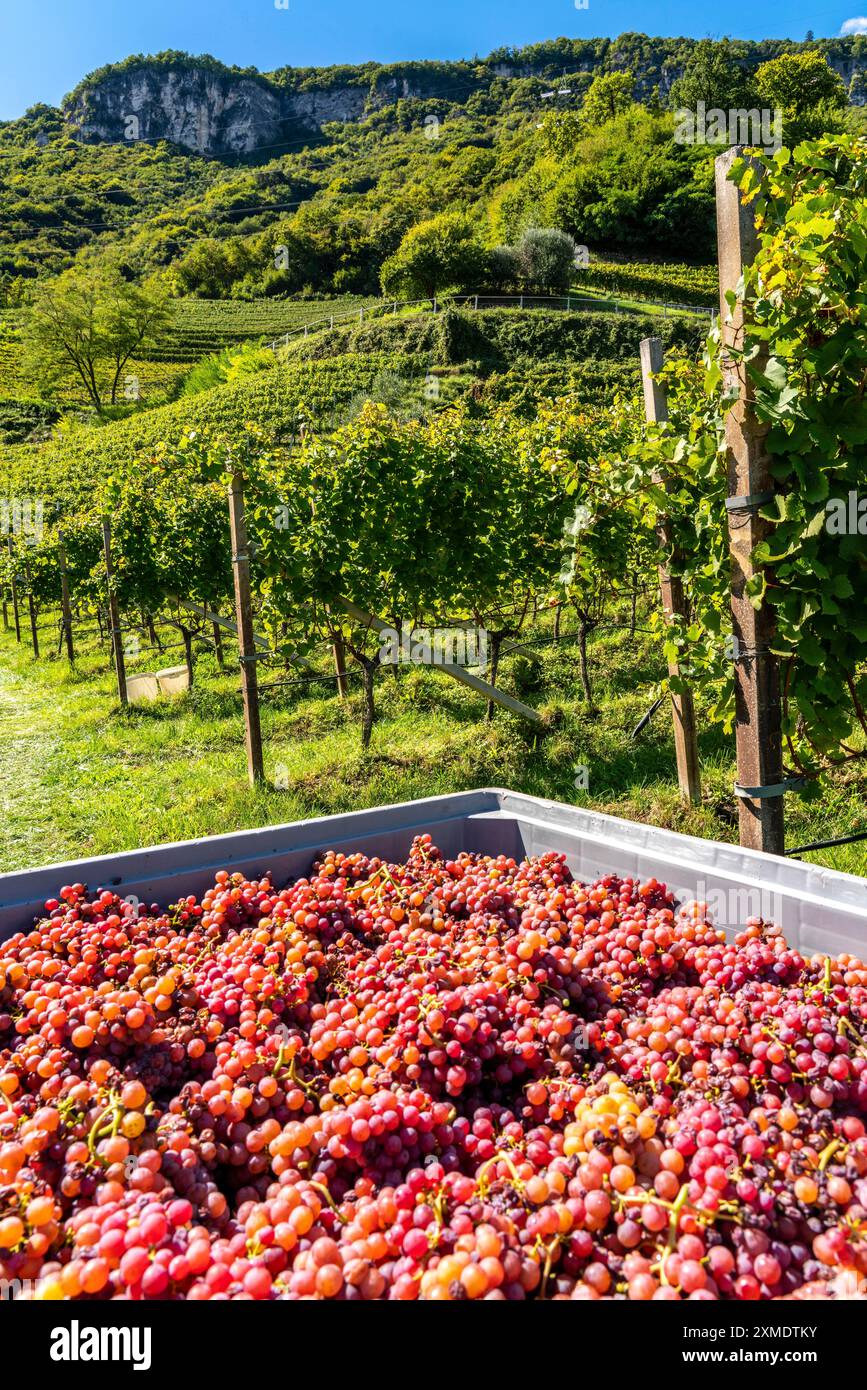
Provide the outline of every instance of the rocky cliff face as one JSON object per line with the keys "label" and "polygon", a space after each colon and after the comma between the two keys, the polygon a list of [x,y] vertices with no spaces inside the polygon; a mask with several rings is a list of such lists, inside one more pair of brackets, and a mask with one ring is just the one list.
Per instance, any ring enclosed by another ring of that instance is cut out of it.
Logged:
{"label": "rocky cliff face", "polygon": [[178,66],[175,70],[138,68],[116,73],[80,90],[64,108],[66,120],[82,141],[168,141],[208,156],[236,156],[278,145],[300,131],[315,132],[328,121],[358,120],[364,112],[366,92],[359,88],[336,88],[296,92],[285,90],[254,78]]}
{"label": "rocky cliff face", "polygon": [[65,109],[66,119],[84,141],[148,141],[167,140],[199,153],[213,155],[240,155],[263,145],[278,143],[284,136],[285,116],[279,94],[253,79],[192,68],[162,69],[135,68],[112,75],[93,85],[83,88]]}
{"label": "rocky cliff face", "polygon": [[[64,104],[63,113],[70,128],[84,141],[167,141],[208,156],[229,157],[262,152],[308,133],[313,135],[327,122],[360,120],[367,111],[408,98],[438,97],[437,64],[431,64],[426,75],[416,71],[411,78],[382,68],[372,83],[368,69],[366,80],[298,89],[250,71],[230,70],[211,60],[177,55],[187,60],[176,64],[144,59],[104,70],[82,84]],[[558,55],[557,61],[487,61],[484,77],[476,70],[464,92],[495,78],[542,77],[547,83],[559,80],[553,70],[592,73],[599,65],[599,55]],[[629,68],[635,74],[637,95],[647,97],[658,87],[664,97],[683,66],[663,52],[667,40],[647,41],[660,50],[637,57],[629,51],[607,53],[609,66]],[[846,83],[852,101],[862,104],[867,93],[863,61],[848,53],[828,54],[829,62]]]}
{"label": "rocky cliff face", "polygon": [[327,122],[360,120],[367,109],[388,104],[404,97],[425,95],[405,81],[385,82],[373,98],[365,86],[330,86],[295,91],[255,77],[188,66],[169,68],[143,66],[120,70],[82,86],[64,105],[64,118],[80,139],[90,142],[107,141],[166,140],[208,156],[241,155],[268,148],[300,134],[317,132]]}

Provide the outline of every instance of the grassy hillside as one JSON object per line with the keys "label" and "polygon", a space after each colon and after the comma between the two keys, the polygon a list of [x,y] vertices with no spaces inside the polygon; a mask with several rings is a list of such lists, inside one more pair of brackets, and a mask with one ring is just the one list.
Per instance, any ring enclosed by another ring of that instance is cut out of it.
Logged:
{"label": "grassy hillside", "polygon": [[[349,314],[375,301],[368,297],[343,296],[338,299],[261,300],[252,302],[228,300],[180,299],[171,303],[171,319],[156,342],[131,359],[126,372],[137,377],[142,403],[147,406],[163,404],[177,393],[192,365],[235,344],[271,339],[311,324],[321,324],[330,314]],[[41,382],[36,371],[29,365],[23,352],[27,313],[26,307],[0,311],[0,441],[17,442],[39,423],[39,413],[13,408],[15,402],[33,404],[40,399]],[[66,409],[81,401],[81,383],[71,370],[59,391],[52,393],[55,406]]]}

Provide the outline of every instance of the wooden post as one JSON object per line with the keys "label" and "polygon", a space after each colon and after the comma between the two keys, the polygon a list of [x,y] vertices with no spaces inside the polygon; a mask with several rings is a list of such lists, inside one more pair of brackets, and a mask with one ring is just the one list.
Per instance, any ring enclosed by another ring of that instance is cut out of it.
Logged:
{"label": "wooden post", "polygon": [[124,654],[120,625],[119,606],[112,582],[113,574],[111,555],[111,536],[109,519],[105,516],[102,523],[104,555],[106,567],[110,637],[114,655],[119,699],[122,706],[126,706],[128,702]]}
{"label": "wooden post", "polygon": [[224,667],[224,655],[221,628],[219,622],[212,620],[212,633],[215,651],[218,666],[221,671]]}
{"label": "wooden post", "polygon": [[61,531],[58,542],[58,550],[61,580],[62,631],[62,640],[65,640],[67,656],[71,665],[74,661],[74,652],[71,609],[65,549],[62,532]]}
{"label": "wooden post", "polygon": [[[679,789],[683,800],[695,804],[701,801],[700,772],[694,704],[691,689],[680,694],[671,692],[671,700]],[[661,339],[654,337],[641,340],[640,353],[646,420],[650,423],[662,423],[668,419],[667,395],[664,387],[656,378],[663,365],[663,347]],[[659,564],[658,571],[661,600],[666,623],[676,616],[687,617],[687,607],[681,579],[669,573],[667,565]],[[671,529],[664,518],[659,527],[659,541],[667,551],[671,543]],[[669,677],[681,677],[677,657],[668,660]],[[654,481],[666,483],[665,479],[657,476]]]}
{"label": "wooden post", "polygon": [[333,643],[333,654],[338,695],[341,699],[346,698],[348,691],[348,685],[346,673],[346,666],[345,645],[342,636],[336,636]]}
{"label": "wooden post", "polygon": [[10,562],[10,581],[16,642],[21,643],[20,613],[19,609],[17,583],[12,535],[7,535],[7,545]]}
{"label": "wooden post", "polygon": [[39,658],[40,653],[39,648],[35,602],[32,587],[31,572],[29,562],[25,561],[24,569],[28,590],[28,606],[32,645],[34,657]]}
{"label": "wooden post", "polygon": [[4,631],[9,629],[8,607],[8,603],[4,589],[2,604],[2,614]]}
{"label": "wooden post", "polygon": [[244,708],[248,775],[252,786],[264,779],[263,755],[256,666],[257,657],[253,623],[249,556],[243,494],[243,481],[240,473],[234,472],[229,489],[229,502],[234,585]]}
{"label": "wooden post", "polygon": [[743,309],[739,303],[732,314],[724,296],[736,288],[744,266],[752,263],[758,243],[752,207],[742,205],[739,189],[727,179],[734,159],[743,153],[739,146],[721,153],[715,161],[719,273],[724,386],[737,386],[740,395],[726,416],[726,439],[728,458],[728,515],[736,718],[737,786],[741,846],[784,854],[784,792],[779,664],[772,652],[775,626],[773,608],[766,602],[756,611],[745,589],[756,571],[751,558],[756,546],[767,537],[771,526],[759,516],[759,508],[772,499],[775,488],[765,441],[768,427],[757,419],[744,366],[725,355],[725,348],[743,345]]}
{"label": "wooden post", "polygon": [[185,624],[178,624],[181,632],[184,649],[185,662],[188,675],[188,687],[192,690],[194,682],[194,660],[192,643],[193,635],[192,631]]}

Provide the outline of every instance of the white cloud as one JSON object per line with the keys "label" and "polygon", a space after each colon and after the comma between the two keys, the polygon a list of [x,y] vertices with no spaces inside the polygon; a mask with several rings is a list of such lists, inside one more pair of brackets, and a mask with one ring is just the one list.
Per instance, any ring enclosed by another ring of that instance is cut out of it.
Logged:
{"label": "white cloud", "polygon": [[840,35],[867,34],[867,17],[853,17],[843,22],[840,31]]}

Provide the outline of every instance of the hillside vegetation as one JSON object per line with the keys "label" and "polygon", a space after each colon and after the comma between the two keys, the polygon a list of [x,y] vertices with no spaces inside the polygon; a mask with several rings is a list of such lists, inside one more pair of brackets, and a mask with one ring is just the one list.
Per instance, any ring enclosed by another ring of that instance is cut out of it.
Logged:
{"label": "hillside vegetation", "polygon": [[[785,55],[814,52],[829,62],[844,100],[863,101],[863,37],[811,43],[722,41],[711,54],[694,41],[627,34],[616,40],[556,40],[463,63],[418,63],[278,71],[267,76],[179,53],[134,57],[91,74],[59,110],[41,105],[0,128],[0,276],[8,288],[60,269],[83,248],[117,243],[136,272],[170,270],[175,291],[205,296],[283,294],[310,287],[331,292],[378,293],[380,268],[411,225],[452,208],[472,214],[487,245],[512,240],[526,225],[558,225],[592,248],[620,249],[641,257],[711,261],[713,254],[712,182],[708,147],[674,142],[673,107],[696,90],[713,106],[757,100],[753,87],[760,67]],[[72,113],[134,72],[200,77],[204,69],[226,83],[254,78],[260,90],[306,94],[334,116],[237,160],[213,159],[159,139],[124,139],[122,122],[111,140],[93,143],[78,139]],[[584,110],[593,83],[630,78],[633,103],[614,102],[611,122],[564,120]],[[274,265],[277,247],[286,248],[280,265]]]}

